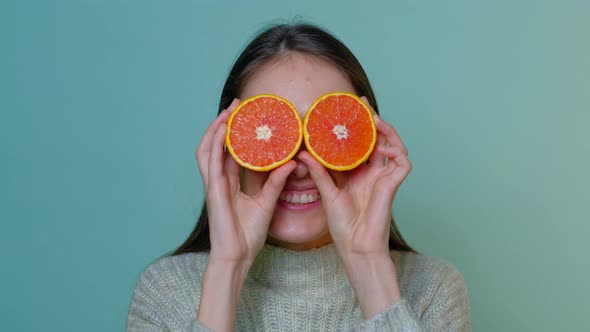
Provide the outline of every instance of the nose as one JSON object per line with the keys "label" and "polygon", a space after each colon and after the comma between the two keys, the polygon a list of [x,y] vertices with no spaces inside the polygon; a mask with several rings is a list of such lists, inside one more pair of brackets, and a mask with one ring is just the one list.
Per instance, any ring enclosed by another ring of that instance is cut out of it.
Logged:
{"label": "nose", "polygon": [[[309,175],[309,170],[306,165],[295,157],[293,160],[297,163],[297,167],[295,169],[290,175],[291,178],[300,179],[304,178]],[[306,150],[305,144],[301,144],[301,145],[297,153],[298,155],[301,151]]]}
{"label": "nose", "polygon": [[307,167],[304,163],[300,161],[296,158],[292,159],[297,163],[297,167],[292,172],[290,175],[291,178],[300,179],[304,178],[309,175],[309,171]]}

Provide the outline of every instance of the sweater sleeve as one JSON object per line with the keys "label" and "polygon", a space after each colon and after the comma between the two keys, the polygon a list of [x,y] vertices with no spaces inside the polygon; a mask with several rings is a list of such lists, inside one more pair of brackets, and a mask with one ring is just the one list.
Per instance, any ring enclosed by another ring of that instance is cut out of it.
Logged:
{"label": "sweater sleeve", "polygon": [[405,298],[376,315],[368,320],[362,322],[358,325],[356,330],[366,332],[372,331],[411,332],[471,332],[470,309],[467,291],[464,280],[458,270],[449,264],[445,264],[441,272],[441,280],[437,286],[431,301],[420,317],[416,315]]}
{"label": "sweater sleeve", "polygon": [[170,281],[175,279],[170,277],[172,272],[164,268],[161,263],[157,263],[148,267],[142,274],[135,289],[129,308],[127,320],[126,332],[153,332],[174,331],[197,332],[213,332],[196,319],[197,313],[196,305],[191,313],[180,310],[172,294],[174,293],[174,285],[169,284]]}
{"label": "sweater sleeve", "polygon": [[415,332],[422,331],[418,321],[414,315],[407,302],[403,297],[400,302],[392,305],[368,320],[365,321],[358,325],[356,331],[363,332],[391,331],[392,332]]}

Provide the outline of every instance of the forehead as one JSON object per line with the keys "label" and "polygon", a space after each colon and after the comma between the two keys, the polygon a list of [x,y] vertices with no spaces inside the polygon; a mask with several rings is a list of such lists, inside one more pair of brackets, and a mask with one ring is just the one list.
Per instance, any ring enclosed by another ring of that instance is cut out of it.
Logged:
{"label": "forehead", "polygon": [[324,94],[337,91],[355,93],[354,89],[347,77],[338,67],[318,57],[300,53],[292,53],[285,57],[272,61],[262,66],[248,78],[239,98],[243,100],[254,95],[266,93],[277,95],[290,101],[297,108],[300,113],[304,114],[313,101]]}

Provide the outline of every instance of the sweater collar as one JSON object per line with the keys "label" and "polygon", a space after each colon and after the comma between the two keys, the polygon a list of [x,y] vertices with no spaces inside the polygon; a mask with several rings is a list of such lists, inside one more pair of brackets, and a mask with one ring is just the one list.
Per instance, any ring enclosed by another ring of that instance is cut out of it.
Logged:
{"label": "sweater collar", "polygon": [[304,294],[318,296],[327,296],[331,293],[350,290],[350,284],[345,272],[344,267],[337,253],[335,245],[331,243],[318,248],[304,251],[294,251],[266,243],[257,256],[248,274],[248,281],[268,289],[274,289],[286,293]]}

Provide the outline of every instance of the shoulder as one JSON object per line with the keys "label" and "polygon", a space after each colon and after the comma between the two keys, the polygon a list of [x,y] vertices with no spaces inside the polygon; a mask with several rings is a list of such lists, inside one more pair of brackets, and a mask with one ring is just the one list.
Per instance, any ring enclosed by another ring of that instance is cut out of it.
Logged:
{"label": "shoulder", "polygon": [[449,261],[443,258],[408,252],[391,251],[391,254],[400,275],[405,278],[410,277],[413,279],[417,278],[426,278],[430,280],[445,280],[449,278],[455,278],[462,277],[461,274],[455,265]]}
{"label": "shoulder", "polygon": [[181,255],[160,257],[147,266],[141,274],[138,279],[134,294],[134,300],[150,299],[154,302],[161,302],[160,305],[168,305],[172,302],[176,302],[185,298],[184,294],[196,295],[200,292],[202,275],[206,267],[208,260],[208,253],[186,253]]}
{"label": "shoulder", "polygon": [[395,264],[400,288],[402,292],[402,296],[408,299],[415,311],[420,315],[425,312],[428,308],[441,302],[452,303],[467,309],[469,308],[467,289],[464,277],[455,265],[449,261],[443,258],[405,252],[392,252],[392,258]]}
{"label": "shoulder", "polygon": [[189,326],[194,312],[197,307],[200,296],[202,274],[208,262],[208,253],[188,253],[180,255],[160,257],[146,267],[138,279],[129,308],[128,319],[128,326],[140,326],[146,322],[151,322],[156,325],[169,324],[173,326]]}
{"label": "shoulder", "polygon": [[177,283],[187,282],[190,280],[195,280],[197,276],[201,276],[208,262],[208,253],[188,253],[172,256],[166,256],[158,258],[146,267],[141,274],[138,281],[138,285],[145,283],[161,288],[166,286],[171,287],[175,287]]}

